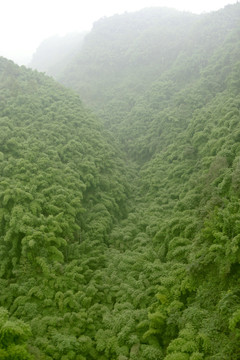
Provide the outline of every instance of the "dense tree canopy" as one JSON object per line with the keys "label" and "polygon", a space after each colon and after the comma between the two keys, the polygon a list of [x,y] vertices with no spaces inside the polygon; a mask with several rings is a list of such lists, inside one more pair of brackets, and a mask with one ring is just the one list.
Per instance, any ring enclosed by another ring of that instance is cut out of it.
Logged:
{"label": "dense tree canopy", "polygon": [[[0,236],[1,278],[1,305],[7,307],[10,313],[31,323],[34,337],[41,334],[41,324],[45,315],[49,317],[47,324],[60,315],[62,309],[63,314],[77,310],[79,301],[85,304],[82,309],[90,305],[92,300],[84,289],[89,283],[96,268],[101,269],[105,263],[104,251],[107,241],[106,237],[115,223],[125,216],[128,188],[124,165],[113,145],[112,136],[105,131],[94,115],[85,109],[77,96],[43,75],[19,67],[1,57],[0,68],[1,85],[0,92],[1,157],[0,170],[1,225]],[[58,342],[58,336],[64,336],[59,329],[56,334],[56,347]],[[68,325],[59,323],[60,329],[66,329]],[[38,349],[44,347],[39,338]],[[69,349],[73,340],[67,340]],[[62,353],[67,355],[69,350],[63,349]],[[48,334],[44,329],[43,334]]]}
{"label": "dense tree canopy", "polygon": [[4,359],[79,360],[238,360],[240,333],[240,292],[239,288],[240,266],[240,80],[240,5],[236,4],[214,13],[199,16],[162,9],[147,9],[140,12],[103,19],[97,22],[68,69],[58,75],[67,86],[72,86],[97,113],[98,117],[84,107],[77,94],[38,72],[18,67],[6,59],[0,58],[0,222],[0,285],[0,353]]}

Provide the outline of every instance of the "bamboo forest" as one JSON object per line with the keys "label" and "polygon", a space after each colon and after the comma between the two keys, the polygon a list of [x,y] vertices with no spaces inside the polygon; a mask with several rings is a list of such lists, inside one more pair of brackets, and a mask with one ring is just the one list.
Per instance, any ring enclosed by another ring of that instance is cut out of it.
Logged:
{"label": "bamboo forest", "polygon": [[73,39],[67,38],[56,45],[53,38],[39,46],[29,67],[19,66],[3,56],[0,60],[0,360],[240,360],[240,4],[236,3],[214,12],[198,15],[165,8],[152,8],[103,18],[95,22],[92,30]]}

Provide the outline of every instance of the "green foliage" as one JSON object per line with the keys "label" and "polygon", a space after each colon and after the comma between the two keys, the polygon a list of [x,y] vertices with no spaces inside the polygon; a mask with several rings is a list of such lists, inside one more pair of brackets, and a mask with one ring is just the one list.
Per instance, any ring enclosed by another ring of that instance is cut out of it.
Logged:
{"label": "green foliage", "polygon": [[4,307],[0,313],[0,358],[13,359],[110,360],[188,360],[239,359],[240,303],[239,281],[240,271],[239,203],[240,189],[239,177],[240,103],[238,77],[240,49],[239,27],[240,7],[236,4],[215,13],[198,16],[160,9],[151,9],[100,20],[95,25],[73,63],[63,75],[65,83],[76,89],[98,114],[99,119],[83,106],[77,95],[42,74],[18,67],[8,60],[0,58],[0,294],[0,305]]}
{"label": "green foliage", "polygon": [[[46,354],[52,358],[65,357],[74,360],[80,347],[83,356],[96,357],[91,338],[95,330],[93,319],[85,311],[104,297],[94,285],[94,281],[90,282],[95,270],[104,267],[105,261],[104,253],[106,237],[115,223],[125,212],[128,189],[122,162],[110,140],[111,136],[107,133],[92,114],[83,107],[77,95],[63,88],[45,76],[17,66],[1,57],[0,65],[1,89],[1,102],[0,125],[8,130],[1,132],[1,152],[0,219],[1,223],[0,238],[1,278],[3,280],[0,303],[7,306],[11,313],[31,323],[34,337],[32,352]],[[54,320],[60,311],[66,322],[58,321],[59,329],[54,336],[53,329],[56,324]],[[82,309],[84,315],[77,326],[78,313]],[[50,314],[47,324],[45,317]],[[64,334],[63,329],[70,332]]]}
{"label": "green foliage", "polygon": [[0,310],[0,355],[1,359],[12,360],[29,360],[33,359],[33,358],[28,351],[27,347],[26,342],[31,335],[30,327],[21,320],[13,319],[9,319],[9,315],[7,310],[1,307]]}

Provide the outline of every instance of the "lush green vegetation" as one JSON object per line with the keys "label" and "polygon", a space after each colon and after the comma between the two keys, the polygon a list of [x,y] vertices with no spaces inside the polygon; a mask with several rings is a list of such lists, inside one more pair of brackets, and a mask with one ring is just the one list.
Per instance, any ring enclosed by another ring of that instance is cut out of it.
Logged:
{"label": "lush green vegetation", "polygon": [[[45,358],[74,358],[75,350],[87,346],[89,334],[94,333],[94,309],[91,316],[87,311],[99,301],[94,295],[99,292],[92,277],[105,266],[105,249],[107,245],[107,236],[114,224],[126,215],[126,199],[129,191],[123,162],[112,144],[113,140],[97,121],[95,117],[82,106],[78,96],[40,74],[17,66],[1,57],[0,67],[1,85],[1,107],[0,119],[1,125],[1,181],[0,185],[1,211],[0,253],[1,259],[1,305],[8,309],[11,315],[22,319],[31,325],[34,341],[31,350],[37,358],[42,358],[41,352],[45,353]],[[82,321],[90,332],[83,330]]]}
{"label": "lush green vegetation", "polygon": [[[0,325],[0,355],[3,359],[120,360],[239,360],[240,320],[240,63],[240,5],[236,4],[216,13],[197,16],[166,10],[148,10],[101,20],[87,37],[83,47],[62,79],[80,93],[98,114],[98,119],[83,106],[77,95],[41,74],[19,67],[4,59],[0,60],[0,100],[1,142],[0,182],[1,212],[0,253],[1,264]],[[178,33],[172,37],[171,28]]]}

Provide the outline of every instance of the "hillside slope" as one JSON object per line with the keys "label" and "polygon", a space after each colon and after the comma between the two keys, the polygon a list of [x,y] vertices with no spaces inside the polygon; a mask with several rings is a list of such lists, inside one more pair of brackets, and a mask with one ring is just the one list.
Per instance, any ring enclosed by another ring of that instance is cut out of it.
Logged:
{"label": "hillside slope", "polygon": [[[86,37],[82,48],[63,73],[56,74],[56,78],[64,84],[78,91],[82,98],[105,118],[109,126],[120,122],[133,107],[137,98],[145,95],[151,85],[156,81],[162,81],[163,90],[166,96],[185,87],[199,78],[201,72],[216,55],[218,50],[224,43],[230,34],[239,25],[239,4],[229,6],[217,12],[199,16],[174,10],[162,8],[153,8],[145,9],[135,13],[127,13],[100,20],[94,24],[93,29]],[[174,82],[165,91],[164,84],[170,80]]]}
{"label": "hillside slope", "polygon": [[[98,23],[86,39],[85,45],[73,64],[61,79],[67,85],[77,90],[104,120],[106,127],[113,130],[122,143],[123,149],[139,166],[139,177],[134,180],[137,185],[136,208],[123,223],[112,232],[110,239],[115,255],[115,279],[121,275],[122,291],[113,292],[113,298],[118,294],[114,312],[107,316],[105,338],[105,358],[117,357],[119,350],[114,349],[110,355],[108,338],[110,334],[119,347],[128,345],[128,350],[119,353],[129,359],[239,359],[239,353],[239,260],[238,230],[239,194],[238,186],[239,148],[239,111],[240,5],[236,4],[215,13],[194,17],[188,14],[171,13],[167,10],[160,10],[156,14],[157,24],[148,20],[151,36],[144,26],[144,17],[154,18],[154,10],[112,18]],[[170,36],[173,22],[176,36]],[[109,270],[113,268],[112,258],[108,263]],[[119,320],[122,324],[121,329],[116,327]],[[139,17],[141,26],[136,25]]]}
{"label": "hillside slope", "polygon": [[[100,20],[89,35],[72,66],[64,75],[64,82],[78,91],[100,116],[101,121],[83,107],[77,95],[44,76],[16,66],[3,59],[1,63],[1,115],[4,127],[1,149],[1,193],[2,199],[1,264],[2,268],[0,305],[6,307],[10,315],[25,321],[34,335],[28,341],[28,352],[37,359],[111,360],[238,360],[240,329],[240,244],[239,240],[240,206],[240,4],[235,4],[215,13],[197,16],[166,10],[149,10]],[[171,28],[178,33],[174,37]]]}
{"label": "hillside slope", "polygon": [[118,15],[108,18],[103,18],[95,23],[92,30],[86,37],[82,48],[62,74],[60,73],[56,76],[63,84],[71,87],[78,91],[86,102],[95,108],[100,107],[110,100],[118,101],[124,99],[125,88],[128,88],[128,95],[138,95],[158,76],[168,68],[174,61],[182,46],[182,42],[185,42],[186,35],[197,17],[189,13],[184,14],[175,10],[160,8],[153,9],[149,8],[135,13],[127,13],[123,15]]}
{"label": "hillside slope", "polygon": [[[72,329],[73,323],[77,324],[81,311],[90,324],[86,309],[92,306],[93,284],[91,280],[95,269],[100,269],[105,266],[105,249],[107,245],[107,235],[114,224],[126,215],[126,201],[129,190],[124,163],[113,145],[114,141],[110,134],[106,132],[93,114],[84,108],[78,96],[45,76],[15,65],[4,58],[0,58],[0,124],[1,128],[0,151],[0,196],[1,200],[0,215],[1,226],[0,235],[0,263],[1,285],[0,304],[9,310],[10,314],[30,324],[35,341],[30,351],[38,358],[73,358],[69,354],[72,341],[80,346],[82,330]],[[52,327],[55,322],[55,330],[47,332],[45,327]],[[69,344],[64,347],[64,337]],[[84,330],[84,342],[87,334]]]}

